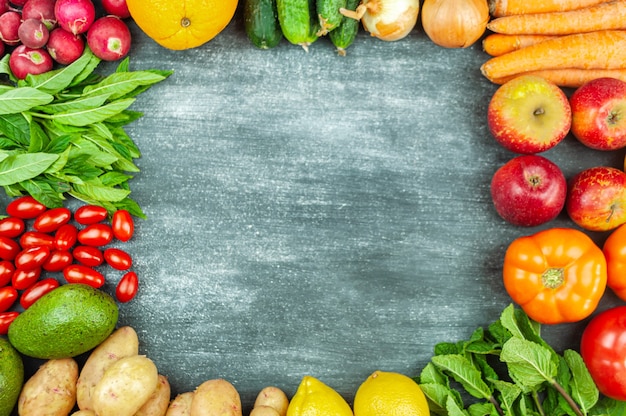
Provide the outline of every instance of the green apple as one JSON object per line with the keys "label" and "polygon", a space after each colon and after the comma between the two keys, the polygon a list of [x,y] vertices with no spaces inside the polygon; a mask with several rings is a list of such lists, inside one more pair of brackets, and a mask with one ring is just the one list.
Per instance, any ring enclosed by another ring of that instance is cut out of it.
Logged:
{"label": "green apple", "polygon": [[571,109],[567,96],[557,85],[541,77],[528,75],[521,75],[507,82],[499,87],[490,100],[487,119],[490,132],[497,142],[506,148],[516,153],[525,154],[533,154],[547,151],[562,141],[568,135],[571,125]]}

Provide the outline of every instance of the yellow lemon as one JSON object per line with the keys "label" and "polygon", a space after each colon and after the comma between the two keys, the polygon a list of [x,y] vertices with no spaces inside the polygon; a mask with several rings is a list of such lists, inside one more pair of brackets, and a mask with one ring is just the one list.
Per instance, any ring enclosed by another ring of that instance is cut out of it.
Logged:
{"label": "yellow lemon", "polygon": [[352,410],[348,404],[340,394],[330,387],[319,380],[311,376],[304,376],[296,392],[290,402],[287,411],[287,416],[353,416]]}
{"label": "yellow lemon", "polygon": [[197,47],[209,41],[222,31],[231,21],[235,13],[239,0],[127,0],[127,5],[132,18],[142,31],[160,45],[169,49],[178,50],[188,49]]}
{"label": "yellow lemon", "polygon": [[429,416],[430,412],[426,398],[418,384],[408,376],[394,372],[375,371],[359,386],[354,399],[354,416]]}

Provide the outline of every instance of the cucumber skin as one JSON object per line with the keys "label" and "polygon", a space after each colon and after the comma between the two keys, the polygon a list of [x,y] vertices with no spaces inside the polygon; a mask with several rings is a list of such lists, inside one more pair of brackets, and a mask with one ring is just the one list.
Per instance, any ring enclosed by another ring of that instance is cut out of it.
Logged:
{"label": "cucumber skin", "polygon": [[292,44],[305,46],[311,44],[318,38],[316,34],[318,25],[314,23],[310,12],[315,10],[315,0],[276,0],[277,8],[278,18],[283,35]]}
{"label": "cucumber skin", "polygon": [[[342,21],[338,27],[330,32],[329,31],[329,36],[333,44],[337,49],[338,54],[342,56],[346,54],[345,49],[353,43],[357,35],[360,28],[360,21],[352,18],[344,17]],[[361,0],[347,0],[345,9],[355,11],[358,6],[361,2]]]}
{"label": "cucumber skin", "polygon": [[246,33],[251,42],[257,47],[261,49],[269,49],[278,45],[283,38],[283,34],[280,26],[278,20],[276,0],[245,0],[244,7],[244,24]]}
{"label": "cucumber skin", "polygon": [[320,28],[318,35],[322,36],[327,34],[338,27],[345,17],[339,12],[339,8],[347,8],[347,0],[316,0],[316,7],[317,15],[319,20]]}

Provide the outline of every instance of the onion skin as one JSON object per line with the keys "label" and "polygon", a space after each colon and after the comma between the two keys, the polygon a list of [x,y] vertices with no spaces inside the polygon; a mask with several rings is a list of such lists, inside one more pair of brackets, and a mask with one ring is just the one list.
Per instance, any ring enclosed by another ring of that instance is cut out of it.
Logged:
{"label": "onion skin", "polygon": [[363,0],[356,13],[362,13],[361,21],[365,29],[373,36],[385,41],[394,41],[399,40],[407,36],[416,25],[420,8],[419,0]]}
{"label": "onion skin", "polygon": [[426,34],[435,44],[447,48],[466,48],[474,44],[485,32],[490,17],[489,12],[489,6],[487,0],[424,0],[422,8],[422,25]]}

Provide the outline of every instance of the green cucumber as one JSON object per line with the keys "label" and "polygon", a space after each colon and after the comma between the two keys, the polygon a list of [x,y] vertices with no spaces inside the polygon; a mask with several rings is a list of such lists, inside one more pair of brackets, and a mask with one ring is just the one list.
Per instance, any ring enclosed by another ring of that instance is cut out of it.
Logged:
{"label": "green cucumber", "polygon": [[[337,52],[340,56],[346,56],[346,48],[353,43],[358,33],[360,26],[360,20],[349,17],[344,17],[340,24],[336,29],[332,30],[329,34],[331,41],[336,48]],[[355,11],[361,2],[361,0],[347,0],[345,9]]]}
{"label": "green cucumber", "polygon": [[308,52],[308,46],[318,39],[317,32],[319,28],[319,24],[315,14],[316,7],[315,0],[276,0],[277,4],[277,10],[279,23],[284,36],[290,43],[301,46]]}
{"label": "green cucumber", "polygon": [[344,17],[340,12],[340,9],[347,7],[347,0],[316,0],[316,9],[320,27],[319,31],[317,33],[318,36],[324,36],[339,26]]}
{"label": "green cucumber", "polygon": [[268,49],[277,46],[283,38],[282,31],[278,19],[276,0],[245,0],[244,7],[244,25],[246,33],[251,42],[257,47],[261,49]]}

